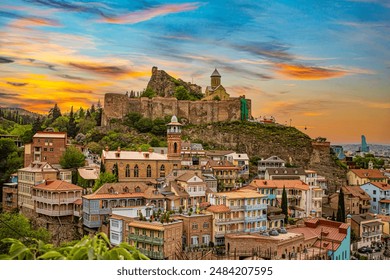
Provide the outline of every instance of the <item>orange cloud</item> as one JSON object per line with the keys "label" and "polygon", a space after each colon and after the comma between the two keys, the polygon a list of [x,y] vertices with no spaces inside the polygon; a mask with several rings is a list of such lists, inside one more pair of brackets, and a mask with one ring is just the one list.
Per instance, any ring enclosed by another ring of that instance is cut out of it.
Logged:
{"label": "orange cloud", "polygon": [[106,16],[99,21],[115,24],[133,24],[149,20],[158,16],[161,16],[169,14],[182,12],[186,11],[190,11],[199,8],[199,3],[186,3],[182,4],[171,4],[154,7],[144,10],[138,11],[124,15],[115,17],[111,16]]}
{"label": "orange cloud", "polygon": [[304,116],[315,117],[324,115],[323,113],[319,112],[304,112],[303,114]]}
{"label": "orange cloud", "polygon": [[341,77],[350,73],[344,70],[316,67],[305,66],[297,64],[296,65],[292,64],[282,63],[276,63],[275,66],[277,68],[276,72],[286,77],[291,79],[304,80],[314,80],[327,79]]}

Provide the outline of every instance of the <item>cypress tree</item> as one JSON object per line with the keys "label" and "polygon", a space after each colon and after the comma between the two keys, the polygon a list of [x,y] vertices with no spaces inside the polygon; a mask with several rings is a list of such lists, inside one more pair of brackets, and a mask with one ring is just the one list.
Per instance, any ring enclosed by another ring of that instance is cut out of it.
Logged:
{"label": "cypress tree", "polygon": [[73,107],[72,105],[71,110],[69,116],[68,130],[67,130],[69,138],[70,137],[74,139],[77,134],[77,129],[75,120],[73,111]]}
{"label": "cypress tree", "polygon": [[342,188],[340,188],[339,196],[338,207],[336,221],[343,222],[344,224],[345,220],[345,207],[344,196]]}
{"label": "cypress tree", "polygon": [[287,224],[288,220],[288,203],[286,190],[284,185],[282,195],[282,200],[281,204],[282,212],[285,216],[285,224]]}

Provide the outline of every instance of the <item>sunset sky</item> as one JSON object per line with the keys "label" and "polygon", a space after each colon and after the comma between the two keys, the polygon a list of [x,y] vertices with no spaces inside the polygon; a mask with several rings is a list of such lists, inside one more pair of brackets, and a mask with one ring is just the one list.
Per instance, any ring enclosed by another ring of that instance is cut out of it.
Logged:
{"label": "sunset sky", "polygon": [[22,107],[34,112],[46,113],[56,102],[64,113],[72,107],[88,107],[99,100],[103,101],[106,92],[124,93],[131,90],[140,91],[145,88],[150,77],[152,65],[174,76],[201,85],[203,90],[210,84],[210,75],[216,67],[222,76],[222,83],[232,97],[243,95],[252,99],[252,116],[274,116],[278,123],[295,126],[312,137],[324,136],[333,143],[358,143],[363,133],[369,143],[390,144],[390,0],[343,0],[227,1],[119,1],[1,0],[0,8],[0,106]]}

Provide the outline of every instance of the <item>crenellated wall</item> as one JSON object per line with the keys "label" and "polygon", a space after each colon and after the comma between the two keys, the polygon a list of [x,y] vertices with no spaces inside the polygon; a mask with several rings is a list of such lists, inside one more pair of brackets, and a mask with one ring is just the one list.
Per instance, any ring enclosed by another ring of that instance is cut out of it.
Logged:
{"label": "crenellated wall", "polygon": [[[130,98],[124,94],[106,93],[104,100],[103,125],[106,125],[110,119],[120,119],[130,112],[136,112],[140,113],[144,116],[152,119],[175,115],[183,120],[181,121],[196,124],[201,124],[225,121],[241,120],[241,103],[240,98],[231,98],[227,100],[215,101],[217,100],[205,101],[200,100],[196,101],[178,100],[173,97],[155,97],[151,99],[146,97],[140,98]],[[249,116],[251,116],[251,100],[247,99]]]}

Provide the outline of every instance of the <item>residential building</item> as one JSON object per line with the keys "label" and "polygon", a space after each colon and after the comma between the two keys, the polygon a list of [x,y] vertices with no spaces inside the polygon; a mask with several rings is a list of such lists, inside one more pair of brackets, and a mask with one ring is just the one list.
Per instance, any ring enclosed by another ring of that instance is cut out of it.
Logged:
{"label": "residential building", "polygon": [[24,167],[28,167],[32,162],[46,162],[52,164],[59,164],[61,156],[65,152],[67,145],[67,136],[66,132],[39,131],[33,136],[32,143],[25,144],[24,153]]}
{"label": "residential building", "polygon": [[93,193],[82,197],[83,205],[83,224],[86,230],[90,229],[97,230],[104,224],[108,224],[110,214],[114,208],[126,208],[136,206],[142,206],[146,205],[149,206],[147,210],[149,216],[152,211],[163,210],[167,208],[166,199],[156,188],[143,182],[128,182],[124,183],[107,183]]}
{"label": "residential building", "polygon": [[209,160],[206,165],[202,168],[204,174],[210,174],[214,176],[217,180],[218,184],[218,190],[225,191],[231,190],[238,187],[237,181],[240,168],[236,167],[231,163],[225,160],[217,161]]}
{"label": "residential building", "polygon": [[195,214],[187,215],[189,214],[176,215],[174,219],[183,220],[183,238],[182,240],[183,250],[190,248],[208,246],[210,245],[213,230],[212,215],[211,213],[206,214],[202,213],[198,214],[194,213]]}
{"label": "residential building", "polygon": [[271,229],[284,227],[285,221],[285,216],[286,215],[282,214],[282,209],[278,207],[270,206],[268,204],[267,209],[267,228]]}
{"label": "residential building", "polygon": [[127,242],[131,245],[136,246],[140,251],[151,259],[160,260],[164,259],[169,260],[173,260],[177,259],[177,255],[181,253],[182,247],[183,225],[183,220],[173,220],[167,223],[163,223],[155,221],[145,221],[135,220],[126,224],[126,230]]}
{"label": "residential building", "polygon": [[360,240],[357,243],[357,248],[364,246],[370,246],[374,242],[381,242],[383,224],[380,218],[373,216],[369,214],[363,214],[361,215],[352,215],[352,217],[347,219],[349,224],[351,224],[351,228],[355,233]]}
{"label": "residential building", "polygon": [[[317,205],[317,210],[319,209],[319,205],[322,200],[322,197],[319,197],[320,190],[316,190],[310,187],[302,181],[298,180],[265,180],[255,179],[248,185],[255,187],[258,192],[262,192],[262,189],[271,189],[271,186],[275,192],[276,198],[276,202],[274,206],[280,207],[282,197],[283,187],[285,187],[287,195],[288,200],[289,214],[292,218],[302,218],[307,217],[312,214],[313,205]],[[314,190],[317,194],[311,194]],[[320,214],[317,212],[316,216]]]}
{"label": "residential building", "polygon": [[208,200],[211,205],[205,210],[213,214],[213,225],[214,231],[212,237],[213,242],[218,245],[223,243],[225,233],[244,232],[258,232],[267,228],[267,205],[263,203],[264,196],[255,191],[247,190],[235,190],[237,191],[213,193],[208,195]]}
{"label": "residential building", "polygon": [[[370,196],[363,190],[358,186],[343,186],[341,188],[343,192],[344,196],[345,214],[353,214],[351,215],[360,214],[364,214],[369,212],[370,206]],[[334,213],[337,213],[339,197],[339,192],[329,195],[329,202],[330,206]]]}
{"label": "residential building", "polygon": [[379,218],[383,224],[382,231],[383,234],[382,237],[385,241],[387,237],[388,239],[390,235],[390,216],[386,215],[377,215],[376,218]]}
{"label": "residential building", "polygon": [[264,175],[264,179],[267,180],[298,180],[305,181],[306,177],[305,169],[301,168],[291,168],[283,167],[281,168],[267,168]]}
{"label": "residential building", "polygon": [[225,155],[225,160],[229,161],[230,162],[235,166],[239,168],[238,174],[240,178],[248,179],[249,177],[249,158],[247,154],[245,153],[238,153],[235,152]]}
{"label": "residential building", "polygon": [[263,204],[267,204],[269,206],[275,206],[277,205],[276,196],[276,192],[277,188],[276,185],[267,185],[268,181],[254,180],[250,183],[250,184],[241,188],[241,190],[247,190],[247,189],[256,191],[264,196],[262,199]]}
{"label": "residential building", "polygon": [[218,161],[222,161],[224,160],[226,155],[233,153],[235,152],[231,150],[206,150],[206,156],[209,160]]}
{"label": "residential building", "polygon": [[376,169],[350,169],[347,173],[347,179],[348,185],[361,185],[365,184],[369,182],[378,182],[387,183],[387,178],[380,170]]}
{"label": "residential building", "polygon": [[2,211],[6,212],[10,212],[16,209],[18,209],[18,202],[17,204],[18,196],[17,192],[18,188],[18,184],[16,183],[3,183],[2,192]]}
{"label": "residential building", "polygon": [[163,178],[174,170],[177,169],[181,169],[181,125],[177,120],[176,116],[173,116],[170,123],[168,125],[167,131],[168,153],[155,153],[151,147],[148,152],[136,151],[123,151],[118,147],[117,151],[109,151],[107,146],[102,153],[102,160],[107,171],[115,172],[114,166],[117,166],[119,182],[138,182],[140,181],[156,183],[158,178]]}
{"label": "residential building", "polygon": [[386,183],[380,182],[370,182],[363,184],[359,187],[363,190],[368,194],[370,198],[370,202],[369,202],[371,207],[370,210],[371,213],[379,214],[390,215],[390,185]]}
{"label": "residential building", "polygon": [[111,244],[118,245],[123,242],[126,242],[127,238],[125,229],[127,224],[132,221],[135,220],[141,216],[149,220],[152,214],[149,206],[144,205],[142,206],[137,206],[122,208],[112,208],[109,220],[109,230],[108,235],[110,239]]}
{"label": "residential building", "polygon": [[47,180],[40,184],[36,185],[32,187],[32,197],[34,204],[35,212],[38,214],[44,215],[52,217],[75,216],[75,208],[74,204],[76,200],[81,199],[82,192],[82,188],[73,184],[64,181],[58,180],[51,181]]}
{"label": "residential building", "polygon": [[272,156],[266,159],[260,158],[262,159],[258,161],[258,178],[260,179],[264,179],[265,175],[265,172],[267,168],[278,168],[285,167],[285,161],[277,156]]}
{"label": "residential building", "polygon": [[[230,234],[226,234],[225,239],[225,248],[229,257],[235,257],[238,259],[247,258],[255,256],[261,259],[276,260],[297,259],[304,258],[304,254],[302,254],[304,243],[304,238],[303,234],[300,234],[288,232],[288,233],[275,236],[267,236],[260,234],[244,234],[240,233]],[[316,258],[318,253],[317,251]]]}
{"label": "residential building", "polygon": [[[32,162],[29,166],[18,170],[18,206],[22,212],[24,214],[28,216],[34,212],[34,203],[32,197],[32,187],[36,185],[40,184],[46,180],[50,180],[51,181],[59,179],[59,175],[60,171],[47,162]],[[71,172],[69,169],[68,171],[62,170],[63,175],[68,174],[71,178]]]}
{"label": "residential building", "polygon": [[100,168],[98,167],[80,167],[82,168],[78,168],[77,173],[78,171],[78,185],[84,188],[93,188],[94,185],[96,180],[99,178],[100,172]]}
{"label": "residential building", "polygon": [[349,224],[332,221],[324,219],[315,218],[313,219],[305,220],[304,225],[289,229],[289,232],[303,234],[305,239],[306,253],[310,255],[311,248],[316,248],[320,251],[326,252],[327,259],[332,260],[350,260],[350,245],[351,229]]}
{"label": "residential building", "polygon": [[327,191],[327,182],[325,177],[323,176],[318,175],[318,174],[316,171],[312,170],[305,170],[306,175],[305,182],[307,184],[310,186],[317,186],[321,188],[325,191]]}

